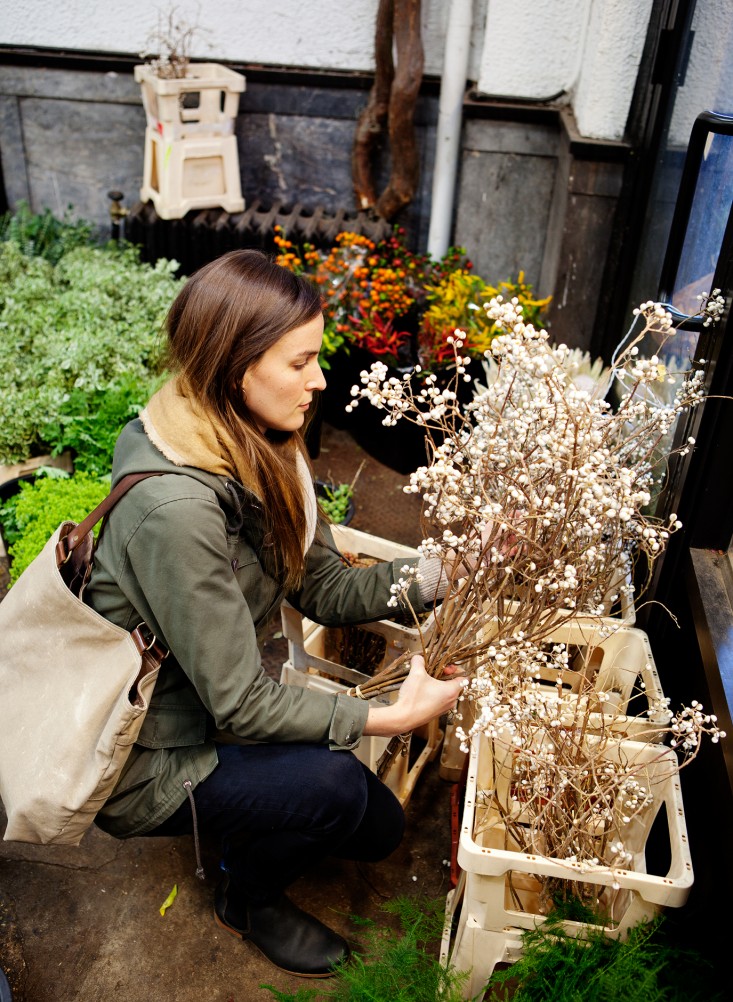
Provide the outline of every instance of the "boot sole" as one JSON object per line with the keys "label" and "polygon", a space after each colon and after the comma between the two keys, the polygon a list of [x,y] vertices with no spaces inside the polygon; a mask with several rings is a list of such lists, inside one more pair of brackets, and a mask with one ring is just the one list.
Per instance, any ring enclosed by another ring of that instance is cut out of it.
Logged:
{"label": "boot sole", "polygon": [[305,973],[288,969],[278,964],[265,954],[247,935],[242,933],[233,927],[228,926],[219,916],[215,910],[214,915],[216,924],[225,931],[244,942],[248,943],[258,951],[264,959],[281,971],[296,977],[312,979],[325,979],[333,977],[336,971],[331,971],[324,973]]}

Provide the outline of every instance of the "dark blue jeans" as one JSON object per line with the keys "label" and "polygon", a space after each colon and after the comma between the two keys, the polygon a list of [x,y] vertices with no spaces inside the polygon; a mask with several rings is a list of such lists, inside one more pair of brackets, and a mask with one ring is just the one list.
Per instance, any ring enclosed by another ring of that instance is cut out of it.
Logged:
{"label": "dark blue jeans", "polygon": [[[266,744],[258,745],[217,745],[219,764],[212,774],[195,788],[194,795],[199,831],[219,837],[223,867],[229,874],[230,895],[261,904],[272,899],[309,868],[328,855],[354,860],[375,861],[385,858],[400,844],[404,829],[404,815],[400,803],[390,790],[349,751],[332,751],[323,746],[307,744]],[[187,800],[160,826],[147,834],[154,836],[168,836],[193,832],[192,812]]]}

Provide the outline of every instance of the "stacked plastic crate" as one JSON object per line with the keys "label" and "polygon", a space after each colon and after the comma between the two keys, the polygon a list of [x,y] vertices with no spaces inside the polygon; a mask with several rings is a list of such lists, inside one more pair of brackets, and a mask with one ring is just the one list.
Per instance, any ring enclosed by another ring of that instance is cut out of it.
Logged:
{"label": "stacked plastic crate", "polygon": [[[620,804],[614,804],[614,822],[631,857],[620,866],[608,867],[542,855],[541,843],[535,852],[522,851],[495,805],[499,802],[515,812],[512,823],[523,824],[521,797],[516,797],[516,768],[509,741],[491,739],[481,732],[472,739],[467,767],[466,788],[457,853],[458,883],[448,896],[441,960],[459,971],[471,971],[465,986],[466,998],[473,998],[484,987],[497,963],[512,963],[521,955],[523,930],[536,927],[544,918],[540,895],[543,880],[554,878],[598,886],[597,907],[605,916],[604,934],[619,937],[634,924],[663,908],[683,905],[693,879],[676,755],[660,745],[652,727],[664,697],[646,633],[628,624],[635,621],[633,603],[625,602],[616,619],[608,618],[601,624],[578,618],[559,628],[548,639],[549,644],[562,644],[575,654],[559,683],[557,671],[546,672],[547,700],[555,699],[559,686],[571,699],[591,700],[595,710],[586,716],[590,741],[603,739],[604,755],[609,764],[623,762],[639,772],[652,795],[651,807],[627,819]],[[645,851],[652,826],[667,817],[669,869],[662,877],[648,873]],[[567,930],[582,937],[584,923],[565,922]]]}
{"label": "stacked plastic crate", "polygon": [[245,88],[245,77],[218,63],[190,63],[184,77],[166,78],[158,76],[153,66],[143,63],[134,68],[135,80],[140,84],[147,123],[145,137],[143,180],[140,195],[142,202],[151,200],[160,219],[181,219],[189,210],[221,207],[231,214],[243,211],[237,142],[234,129],[241,94]]}
{"label": "stacked plastic crate", "polygon": [[[367,680],[371,676],[355,666],[357,662],[363,669],[365,652],[373,674],[405,652],[418,652],[423,648],[418,628],[387,619],[338,629],[317,625],[286,604],[282,608],[283,635],[288,639],[288,659],[283,666],[281,680],[284,684],[297,685],[328,693],[342,692]],[[418,778],[427,764],[438,754],[444,735],[437,719],[390,744],[390,738],[364,736],[355,752],[358,758],[381,778],[404,805],[408,802]],[[417,551],[409,547],[347,527],[333,526],[334,540],[340,551],[367,560],[390,560],[418,556]],[[349,640],[355,641],[362,656],[354,663],[348,655]],[[390,693],[375,699],[388,702],[396,698],[397,693]],[[423,636],[429,636],[431,626],[428,621],[421,629]]]}

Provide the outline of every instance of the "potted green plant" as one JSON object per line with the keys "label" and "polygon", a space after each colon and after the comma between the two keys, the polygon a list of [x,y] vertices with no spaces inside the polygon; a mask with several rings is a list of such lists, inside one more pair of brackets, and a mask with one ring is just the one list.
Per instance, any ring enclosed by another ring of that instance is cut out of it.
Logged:
{"label": "potted green plant", "polygon": [[354,493],[352,484],[342,482],[337,484],[330,481],[316,480],[316,490],[319,506],[328,519],[336,524],[348,525],[352,520],[355,509],[353,498]]}
{"label": "potted green plant", "polygon": [[356,484],[365,464],[363,460],[351,481],[347,482],[336,483],[331,480],[316,479],[315,483],[317,498],[321,510],[332,523],[340,525],[348,525],[353,517],[355,511],[354,494]]}

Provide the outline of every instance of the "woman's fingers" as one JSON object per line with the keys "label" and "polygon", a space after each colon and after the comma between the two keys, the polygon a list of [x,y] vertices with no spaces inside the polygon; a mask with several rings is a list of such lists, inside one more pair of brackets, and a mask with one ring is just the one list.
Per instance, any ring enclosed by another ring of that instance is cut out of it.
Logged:
{"label": "woman's fingers", "polygon": [[442,673],[443,677],[457,677],[455,676],[465,677],[465,671],[463,667],[456,665],[449,665],[444,668]]}
{"label": "woman's fingers", "polygon": [[[439,680],[427,674],[424,667],[424,658],[420,655],[414,655],[411,660],[410,673],[401,688],[400,699],[404,699],[421,719],[419,723],[425,723],[454,707],[461,693],[465,683],[465,679],[455,677]],[[412,726],[418,726],[417,722]]]}

